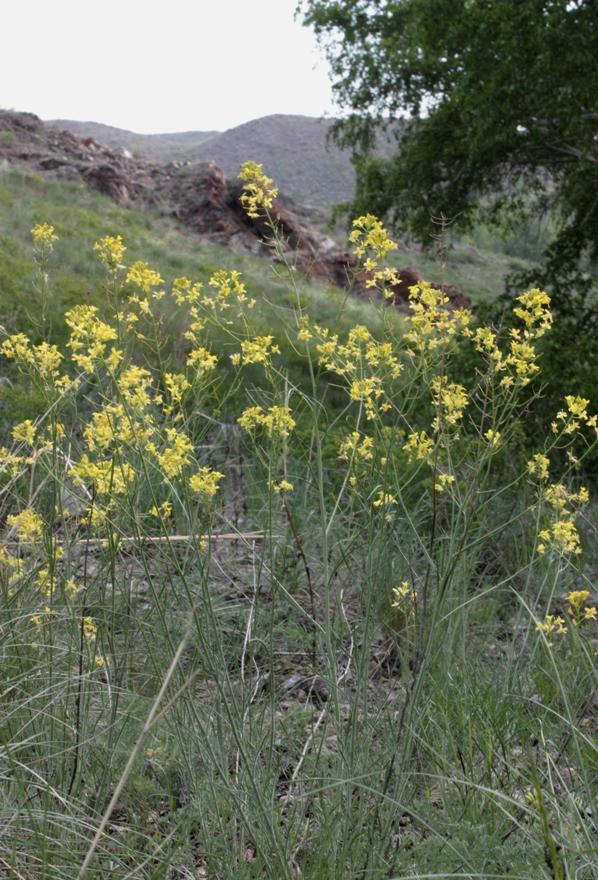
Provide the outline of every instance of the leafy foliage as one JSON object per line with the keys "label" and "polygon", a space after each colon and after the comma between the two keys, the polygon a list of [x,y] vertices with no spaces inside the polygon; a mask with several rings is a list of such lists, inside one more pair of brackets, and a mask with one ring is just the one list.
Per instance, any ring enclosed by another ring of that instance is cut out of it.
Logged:
{"label": "leafy foliage", "polygon": [[[554,277],[565,262],[570,270],[584,254],[594,261],[598,256],[598,149],[598,5],[587,0],[383,0],[304,0],[305,23],[313,26],[327,50],[331,62],[337,99],[351,114],[336,126],[337,139],[357,152],[358,189],[354,209],[357,214],[366,209],[407,225],[423,240],[429,237],[432,217],[458,218],[463,227],[473,222],[483,198],[486,212],[496,220],[551,210],[557,222],[557,238],[547,250],[548,275]],[[380,121],[392,127],[398,148],[390,159],[372,158],[372,132]]]}

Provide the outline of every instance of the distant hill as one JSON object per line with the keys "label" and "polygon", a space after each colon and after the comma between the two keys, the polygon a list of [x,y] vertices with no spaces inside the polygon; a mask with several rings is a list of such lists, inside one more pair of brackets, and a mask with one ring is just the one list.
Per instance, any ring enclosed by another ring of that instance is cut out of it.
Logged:
{"label": "distant hill", "polygon": [[284,192],[304,204],[324,206],[352,199],[355,176],[349,153],[326,143],[332,121],[303,116],[277,114],[251,121],[215,136],[198,147],[196,154],[198,158],[215,160],[228,175],[235,175],[243,162],[249,159],[262,162],[267,172]]}
{"label": "distant hill", "polygon": [[83,122],[59,119],[50,121],[50,124],[73,133],[82,138],[90,137],[98,142],[114,149],[119,148],[127,149],[132,153],[141,155],[161,161],[187,160],[197,158],[192,151],[205,141],[220,133],[213,131],[202,132],[198,131],[158,134],[142,134],[92,121]]}
{"label": "distant hill", "polygon": [[298,115],[276,114],[251,121],[223,132],[188,132],[169,134],[142,135],[92,122],[74,122],[67,120],[54,120],[52,124],[70,131],[82,137],[89,137],[114,148],[123,147],[134,153],[163,161],[184,160],[192,161],[214,160],[230,178],[236,176],[240,165],[246,160],[260,161],[282,191],[303,204],[324,207],[349,200],[353,197],[355,176],[349,152],[327,144],[327,136],[333,121]]}

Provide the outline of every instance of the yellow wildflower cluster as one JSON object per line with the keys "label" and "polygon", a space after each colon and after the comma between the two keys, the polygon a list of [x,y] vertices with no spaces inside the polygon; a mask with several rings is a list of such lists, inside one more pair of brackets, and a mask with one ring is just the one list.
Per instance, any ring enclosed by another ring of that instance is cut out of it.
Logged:
{"label": "yellow wildflower cluster", "polygon": [[63,357],[56,346],[45,342],[32,346],[29,339],[25,334],[20,333],[11,336],[4,340],[0,348],[5,357],[10,360],[14,360],[20,367],[33,368],[43,380],[51,380],[56,384],[65,384],[64,382],[58,383],[59,369]]}
{"label": "yellow wildflower cluster", "polygon": [[574,522],[575,510],[570,509],[570,505],[586,505],[589,500],[589,491],[584,486],[575,492],[570,491],[563,484],[555,483],[547,486],[540,491],[540,495],[553,510],[553,519],[550,525],[539,532],[538,537],[540,542],[537,548],[539,554],[544,554],[548,549],[560,554],[581,554],[580,538]]}
{"label": "yellow wildflower cluster", "polygon": [[37,431],[36,427],[31,420],[26,420],[15,425],[12,429],[11,436],[17,442],[22,442],[28,445],[32,446],[34,445]]}
{"label": "yellow wildflower cluster", "polygon": [[[566,598],[567,602],[566,612],[569,622],[575,627],[597,619],[598,610],[595,606],[587,605],[590,593],[587,589],[569,591]],[[540,631],[549,639],[555,635],[563,635],[567,633],[566,620],[559,615],[546,614],[544,620],[536,624],[536,628]]]}
{"label": "yellow wildflower cluster", "polygon": [[163,449],[159,450],[154,443],[149,443],[146,448],[154,456],[161,471],[169,480],[181,475],[183,468],[190,462],[193,449],[193,445],[190,439],[183,433],[171,427],[167,427],[165,431],[167,444]]}
{"label": "yellow wildflower cluster", "polygon": [[514,308],[514,314],[523,321],[525,327],[524,334],[526,338],[539,338],[552,327],[553,317],[550,307],[550,296],[545,292],[537,288],[525,292],[516,298],[519,305]]}
{"label": "yellow wildflower cluster", "polygon": [[429,437],[425,431],[411,433],[408,437],[406,442],[403,446],[403,450],[407,453],[410,462],[415,460],[418,461],[425,461],[430,463],[435,445],[433,439]]}
{"label": "yellow wildflower cluster", "polygon": [[566,410],[562,410],[557,413],[555,420],[551,426],[553,433],[574,434],[578,432],[583,425],[595,430],[598,435],[598,417],[595,415],[590,416],[588,412],[589,400],[584,398],[568,394],[565,398]]}
{"label": "yellow wildflower cluster", "polygon": [[544,620],[536,624],[536,628],[544,634],[549,639],[554,635],[561,635],[566,634],[567,630],[564,619],[560,616],[546,614]]}
{"label": "yellow wildflower cluster", "polygon": [[248,216],[253,219],[259,218],[262,213],[269,211],[272,207],[274,200],[278,195],[278,190],[273,184],[273,180],[263,173],[263,164],[251,161],[247,161],[241,167],[239,178],[243,183],[243,191],[240,200]]}
{"label": "yellow wildflower cluster", "polygon": [[574,626],[579,626],[581,622],[597,620],[597,606],[591,606],[587,604],[590,594],[589,590],[576,590],[568,592],[567,599],[568,605],[566,609],[571,621]]}
{"label": "yellow wildflower cluster", "polygon": [[115,450],[127,445],[140,447],[153,436],[153,422],[148,416],[139,417],[130,406],[126,407],[119,403],[117,404],[108,404],[92,414],[88,423],[84,430],[84,436],[88,449],[93,452],[105,452],[113,445]]}
{"label": "yellow wildflower cluster", "polygon": [[544,491],[544,498],[560,515],[566,510],[568,503],[576,503],[582,505],[589,503],[589,493],[586,487],[582,487],[576,492],[570,492],[564,485],[560,484],[552,484],[546,487]]}
{"label": "yellow wildflower cluster", "polygon": [[18,455],[9,450],[7,447],[0,447],[0,475],[5,473],[12,477],[19,473],[22,467],[28,460],[26,457]]}
{"label": "yellow wildflower cluster", "polygon": [[177,306],[185,304],[193,304],[199,301],[203,287],[202,282],[194,282],[184,276],[173,280],[171,288],[171,294]]}
{"label": "yellow wildflower cluster", "polygon": [[517,385],[525,387],[539,371],[536,349],[532,343],[550,329],[553,319],[550,309],[550,296],[537,288],[526,292],[517,297],[514,314],[524,322],[524,329],[514,328],[510,330],[510,341],[508,353],[504,355],[499,347],[496,333],[486,327],[478,327],[473,331],[469,330],[465,333],[472,338],[475,349],[487,357],[494,372],[504,373],[500,383],[502,387],[507,388]]}
{"label": "yellow wildflower cluster", "polygon": [[467,329],[471,321],[471,314],[467,309],[448,309],[449,298],[441,291],[433,287],[429,282],[421,281],[409,288],[409,304],[410,308],[409,329],[404,338],[407,348],[412,353],[429,351],[446,346],[459,332]]}
{"label": "yellow wildflower cluster", "polygon": [[403,580],[401,584],[392,590],[394,598],[392,603],[392,607],[399,608],[403,607],[406,599],[412,600],[413,592],[411,587],[408,581]]}
{"label": "yellow wildflower cluster", "polygon": [[501,442],[501,432],[497,431],[493,429],[489,429],[483,434],[484,438],[488,443],[491,447],[496,448],[500,446]]}
{"label": "yellow wildflower cluster", "polygon": [[[370,377],[359,379],[354,379],[351,383],[349,390],[349,396],[352,401],[359,402],[363,404],[368,421],[376,417],[377,411],[377,402],[383,397],[384,393],[382,385],[382,381],[379,376],[370,376]],[[379,408],[382,410],[386,409],[388,405],[383,403]]]}
{"label": "yellow wildflower cluster", "polygon": [[54,227],[47,223],[40,223],[42,224],[37,224],[30,230],[35,244],[43,248],[51,250],[54,242],[58,240],[58,237],[55,233]]}
{"label": "yellow wildflower cluster", "polygon": [[172,518],[173,510],[172,504],[168,501],[164,501],[159,505],[154,505],[150,508],[149,512],[151,516],[158,518],[169,519],[171,516]]}
{"label": "yellow wildflower cluster", "polygon": [[397,503],[396,497],[392,494],[382,489],[377,492],[377,493],[372,503],[373,506],[377,508],[382,508],[391,506]]}
{"label": "yellow wildflower cluster", "polygon": [[[384,397],[384,382],[393,380],[399,377],[402,371],[402,366],[394,352],[392,342],[378,342],[365,325],[357,325],[350,329],[345,343],[341,343],[337,335],[318,325],[314,325],[313,334],[317,340],[316,349],[321,364],[325,369],[333,371],[349,381],[349,392],[350,400],[363,403],[368,420],[374,418],[378,411],[387,411],[390,407],[389,402],[380,400]],[[308,332],[312,335],[305,324],[301,326],[305,337]]]}
{"label": "yellow wildflower cluster", "polygon": [[270,364],[272,355],[280,353],[280,348],[274,342],[274,338],[271,334],[266,336],[257,336],[250,340],[245,340],[241,342],[241,353],[236,353],[230,356],[232,363],[236,365],[242,364],[246,365],[255,364]]}
{"label": "yellow wildflower cluster", "polygon": [[93,372],[96,363],[101,360],[105,360],[110,369],[115,369],[121,357],[121,353],[113,348],[110,356],[106,359],[106,350],[108,343],[114,341],[117,337],[116,330],[97,317],[98,308],[94,306],[81,304],[76,306],[65,314],[65,322],[71,331],[70,337],[67,345],[71,349],[73,362],[84,371]]}
{"label": "yellow wildflower cluster", "polygon": [[581,547],[579,534],[572,519],[568,518],[556,520],[548,528],[541,530],[538,534],[540,541],[537,548],[539,554],[543,554],[548,550],[552,550],[559,554],[574,554],[576,555],[581,553]]}
{"label": "yellow wildflower cluster", "polygon": [[135,475],[131,466],[126,462],[116,462],[113,458],[93,461],[85,453],[78,462],[72,465],[69,472],[75,484],[82,486],[89,484],[93,486],[96,493],[103,496],[114,496],[126,494],[129,487],[132,483]]}
{"label": "yellow wildflower cluster", "polygon": [[244,283],[241,279],[241,273],[236,270],[229,271],[223,269],[213,273],[209,280],[209,285],[212,289],[216,300],[222,302],[227,301],[231,295],[235,295],[237,298],[246,294],[246,287]]}
{"label": "yellow wildflower cluster", "polygon": [[397,249],[397,243],[392,240],[380,220],[373,215],[369,214],[354,219],[348,241],[354,245],[353,252],[362,262],[362,267],[366,274],[365,287],[370,288],[378,287],[384,290],[385,296],[392,297],[392,286],[399,283],[398,275],[393,268],[379,265],[385,260],[389,253]]}
{"label": "yellow wildflower cluster", "polygon": [[139,288],[146,294],[151,293],[154,288],[162,284],[163,280],[159,273],[145,262],[141,261],[137,261],[130,266],[125,280],[127,284],[131,284]]}
{"label": "yellow wildflower cluster", "polygon": [[294,487],[292,483],[285,479],[278,481],[270,481],[270,488],[274,493],[279,495],[287,493],[293,491]]}
{"label": "yellow wildflower cluster", "polygon": [[164,384],[170,396],[172,404],[179,404],[182,400],[184,393],[192,386],[184,374],[166,372],[164,375]]}
{"label": "yellow wildflower cluster", "polygon": [[100,260],[109,270],[114,271],[124,268],[123,261],[126,248],[120,235],[104,237],[94,244],[94,249],[97,253]]}
{"label": "yellow wildflower cluster", "polygon": [[372,461],[374,456],[374,443],[373,438],[365,435],[361,435],[358,431],[353,431],[342,441],[339,450],[339,458],[348,461]]}
{"label": "yellow wildflower cluster", "polygon": [[187,366],[193,368],[197,374],[203,374],[215,369],[217,365],[218,361],[217,357],[204,347],[200,346],[190,352],[186,359]]}
{"label": "yellow wildflower cluster", "polygon": [[456,479],[455,475],[441,471],[436,475],[436,479],[434,484],[434,488],[437,493],[443,493],[447,487],[455,483]]}
{"label": "yellow wildflower cluster", "polygon": [[0,546],[0,573],[5,576],[10,591],[14,588],[25,572],[25,563],[23,559],[12,555],[4,548]]}
{"label": "yellow wildflower cluster", "polygon": [[192,475],[189,481],[190,489],[211,499],[217,493],[218,489],[218,483],[224,478],[224,474],[214,470],[209,467],[201,467],[198,472]]}
{"label": "yellow wildflower cluster", "polygon": [[467,392],[463,386],[457,383],[450,382],[443,376],[437,376],[432,379],[433,401],[438,413],[433,422],[434,431],[438,431],[445,426],[456,426],[462,419],[468,400]]}
{"label": "yellow wildflower cluster", "polygon": [[528,473],[532,476],[536,476],[543,480],[547,480],[549,476],[549,459],[544,453],[535,453],[527,464]]}
{"label": "yellow wildflower cluster", "polygon": [[276,436],[287,437],[294,427],[296,423],[291,414],[291,410],[285,406],[273,406],[266,410],[260,406],[255,406],[245,410],[237,420],[241,427],[250,432],[256,429],[263,428],[269,436]]}
{"label": "yellow wildflower cluster", "polygon": [[27,508],[17,514],[7,516],[7,525],[14,530],[21,541],[36,541],[41,539],[43,535],[43,521],[40,515],[36,511],[31,508]]}

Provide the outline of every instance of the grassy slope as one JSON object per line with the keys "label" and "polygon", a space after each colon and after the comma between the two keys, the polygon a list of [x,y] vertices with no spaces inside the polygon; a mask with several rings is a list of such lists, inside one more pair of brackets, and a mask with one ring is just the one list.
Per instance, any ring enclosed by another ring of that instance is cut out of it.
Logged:
{"label": "grassy slope", "polygon": [[[102,307],[104,272],[93,252],[93,244],[104,235],[121,233],[128,248],[127,260],[145,259],[162,274],[166,282],[183,275],[206,283],[213,272],[220,268],[237,269],[243,273],[250,295],[258,300],[257,313],[265,333],[273,333],[284,352],[291,375],[301,383],[305,366],[295,356],[287,339],[289,308],[296,303],[296,295],[283,270],[262,259],[236,253],[216,245],[206,246],[168,221],[155,215],[118,207],[110,200],[75,183],[54,181],[4,168],[0,173],[0,323],[9,333],[20,331],[30,334],[36,321],[35,267],[33,263],[30,230],[35,223],[48,222],[54,226],[59,237],[51,262],[51,293],[50,317],[53,338],[61,344],[65,341],[64,313],[76,303],[89,302]],[[340,327],[361,323],[374,327],[379,323],[378,310],[363,300],[346,296],[342,291],[312,284],[301,284],[302,303],[319,322]],[[13,414],[16,405],[23,418],[33,415],[21,386],[5,383],[0,389],[0,412]],[[213,345],[218,351],[218,339]]]}
{"label": "grassy slope", "polygon": [[[500,588],[503,569],[524,540],[518,529],[509,529],[489,545],[489,557],[463,560],[454,607],[448,610],[437,657],[433,657],[418,727],[413,768],[392,780],[386,769],[400,750],[395,731],[403,694],[384,642],[370,662],[362,647],[364,607],[396,573],[384,569],[410,551],[401,530],[380,524],[379,532],[346,534],[347,567],[339,569],[355,644],[354,677],[339,687],[336,716],[322,725],[315,749],[305,749],[305,763],[288,805],[277,802],[320,714],[307,695],[281,699],[268,679],[253,693],[269,663],[267,640],[277,653],[275,671],[284,675],[303,669],[294,655],[310,651],[310,631],[284,596],[271,596],[268,577],[257,570],[255,551],[215,559],[223,573],[210,572],[209,587],[216,609],[215,620],[200,614],[201,635],[218,642],[223,667],[196,679],[149,738],[143,760],[132,774],[103,846],[105,876],[152,878],[203,876],[246,879],[296,877],[295,864],[303,862],[305,880],[335,880],[347,877],[513,877],[548,880],[566,875],[552,871],[543,852],[543,838],[557,837],[572,876],[592,880],[594,862],[585,777],[591,774],[590,684],[560,646],[554,647],[567,692],[566,713],[561,715],[562,694],[552,678],[552,652],[527,651],[519,632],[532,641],[518,596],[528,599],[522,577]],[[263,324],[284,346],[287,363],[293,352],[285,338],[293,295],[287,282],[275,279],[270,264],[204,246],[160,218],[123,210],[78,186],[5,171],[0,176],[0,324],[27,330],[35,300],[29,230],[35,222],[52,222],[60,236],[53,261],[54,317],[79,300],[101,303],[101,270],[92,253],[93,242],[106,233],[122,232],[132,259],[146,258],[166,277],[183,274],[204,280],[216,267],[235,267],[245,272]],[[136,736],[134,719],[146,716],[166,658],[184,626],[185,596],[166,556],[153,571],[153,588],[164,594],[165,623],[160,621],[148,571],[134,571],[141,587],[130,609],[117,608],[118,638],[125,641],[132,671],[120,690],[111,728],[85,730],[81,777],[71,797],[68,787],[72,750],[64,749],[65,781],[51,782],[69,793],[67,809],[50,798],[18,821],[16,831],[39,823],[39,841],[32,838],[47,864],[26,874],[32,878],[76,878],[82,846],[78,837],[89,838],[99,818],[89,812],[104,805]],[[315,286],[306,286],[303,296],[314,319],[333,324],[379,321],[377,311],[367,304]],[[265,553],[264,572],[271,565],[290,592],[302,599],[303,572],[291,541]],[[296,512],[319,587],[321,555],[311,498],[304,511],[298,498]],[[544,792],[550,811],[546,832],[525,797],[546,765],[556,783]],[[267,833],[268,821],[289,847],[287,873],[275,862]],[[411,259],[435,279],[451,281],[450,271],[468,272],[454,258],[466,244],[449,255],[447,274],[441,277],[437,263]],[[499,283],[494,268],[483,270],[480,255],[476,296],[489,296]],[[219,719],[224,707],[239,714],[245,752],[240,763],[228,716]],[[20,761],[59,773],[53,742],[45,765],[38,753],[19,752]],[[246,682],[237,682],[244,632],[250,634],[255,611]],[[185,654],[185,677],[206,656],[205,644],[198,640]],[[31,844],[15,838],[14,851],[4,850],[10,863]],[[115,593],[125,596],[133,581],[127,568]],[[39,714],[54,715],[54,703],[41,694]],[[469,613],[467,642],[461,636],[459,610]],[[221,674],[228,700],[219,700],[213,683]],[[105,689],[97,676],[89,686],[98,701]],[[533,582],[530,596],[548,594],[547,585]],[[56,832],[47,833],[46,814],[57,817]],[[257,807],[272,800],[271,791],[278,792],[268,814]],[[235,768],[237,774],[218,776],[215,767]],[[69,847],[76,851],[72,863],[61,864]],[[105,720],[115,704],[99,703]],[[339,635],[338,639],[341,667],[347,661]],[[270,740],[269,711],[276,715]],[[340,524],[333,530],[333,540],[343,535]],[[247,813],[252,833],[240,821]],[[573,730],[576,750],[567,748]],[[98,583],[108,576],[98,567]],[[64,711],[72,719],[72,699]],[[12,397],[10,417],[17,418]]]}
{"label": "grassy slope", "polygon": [[[259,298],[264,325],[273,329],[276,335],[285,334],[285,317],[279,310],[294,303],[295,297],[288,282],[265,260],[234,252],[224,247],[203,244],[168,221],[153,214],[120,208],[107,198],[89,191],[82,185],[43,179],[35,175],[0,168],[0,322],[9,329],[28,325],[27,311],[31,304],[30,287],[33,269],[30,229],[35,223],[46,222],[53,224],[60,239],[55,248],[53,285],[53,308],[56,317],[73,304],[85,300],[101,305],[101,296],[90,288],[91,281],[101,285],[103,270],[93,255],[93,244],[103,235],[121,233],[127,246],[129,260],[144,259],[156,267],[167,281],[182,274],[206,282],[211,273],[220,268],[237,269],[243,273],[250,293]],[[302,284],[302,294],[311,305],[311,311],[319,321],[336,320],[339,310],[345,314],[347,322],[376,321],[376,311],[366,302],[345,296],[343,292],[318,285]]]}

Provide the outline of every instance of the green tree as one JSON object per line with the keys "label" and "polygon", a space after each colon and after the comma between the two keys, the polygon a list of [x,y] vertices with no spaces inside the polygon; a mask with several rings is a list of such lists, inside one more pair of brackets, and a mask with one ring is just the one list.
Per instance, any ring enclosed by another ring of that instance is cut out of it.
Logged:
{"label": "green tree", "polygon": [[[354,150],[358,181],[354,211],[373,210],[425,241],[430,236],[432,217],[457,218],[462,228],[473,222],[482,210],[496,221],[550,209],[556,223],[557,235],[545,254],[544,273],[553,278],[567,267],[567,285],[581,278],[572,271],[581,261],[598,262],[598,2],[594,0],[301,0],[304,22],[314,28],[330,59],[336,100],[349,114],[336,125],[334,137]],[[397,139],[390,158],[381,158],[372,152],[374,134],[383,125]]]}

